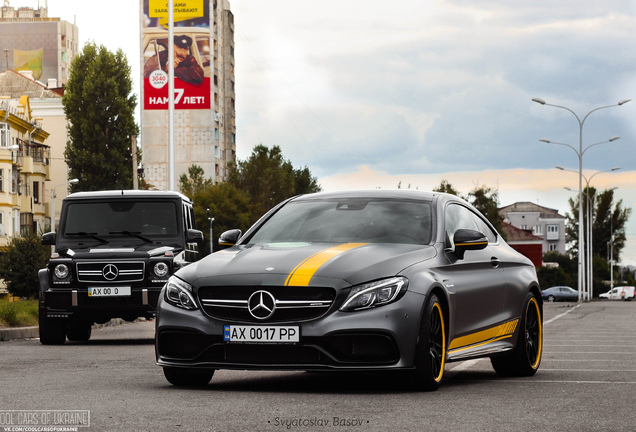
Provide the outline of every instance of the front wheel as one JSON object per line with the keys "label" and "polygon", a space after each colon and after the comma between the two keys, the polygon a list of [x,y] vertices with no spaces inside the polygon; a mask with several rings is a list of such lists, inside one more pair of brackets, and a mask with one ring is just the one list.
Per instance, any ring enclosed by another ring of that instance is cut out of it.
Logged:
{"label": "front wheel", "polygon": [[521,321],[520,333],[518,338],[517,345],[513,351],[507,354],[494,357],[491,358],[491,363],[497,374],[504,376],[531,376],[535,374],[539,367],[541,361],[542,349],[542,338],[543,340],[541,309],[537,297],[529,292],[524,303],[523,314]]}
{"label": "front wheel", "polygon": [[418,341],[416,348],[415,359],[415,369],[411,374],[410,378],[415,386],[419,389],[427,391],[433,391],[439,388],[443,376],[446,353],[446,340],[444,316],[443,308],[439,299],[436,295],[432,295],[426,304],[420,326]]}
{"label": "front wheel", "polygon": [[84,320],[73,320],[68,323],[67,329],[67,337],[69,341],[86,341],[90,339],[92,331],[92,323]]}
{"label": "front wheel", "polygon": [[176,386],[199,387],[207,385],[210,381],[215,371],[214,369],[201,369],[185,368],[163,367],[164,376],[170,383]]}
{"label": "front wheel", "polygon": [[47,318],[45,308],[39,305],[39,333],[40,343],[44,345],[62,345],[66,340],[66,320],[59,318]]}

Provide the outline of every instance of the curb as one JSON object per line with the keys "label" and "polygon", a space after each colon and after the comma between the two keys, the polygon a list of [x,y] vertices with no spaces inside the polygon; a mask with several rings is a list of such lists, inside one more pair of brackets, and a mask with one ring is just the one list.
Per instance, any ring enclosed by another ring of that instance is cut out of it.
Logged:
{"label": "curb", "polygon": [[16,339],[37,338],[39,337],[39,330],[38,326],[32,326],[30,327],[1,328],[0,329],[0,341],[7,341]]}
{"label": "curb", "polygon": [[[0,341],[7,341],[19,339],[39,338],[39,326],[31,326],[29,327],[14,327],[0,328]],[[92,327],[93,330],[120,325],[126,321],[116,318],[104,324],[94,324]],[[135,322],[139,322],[138,318]]]}

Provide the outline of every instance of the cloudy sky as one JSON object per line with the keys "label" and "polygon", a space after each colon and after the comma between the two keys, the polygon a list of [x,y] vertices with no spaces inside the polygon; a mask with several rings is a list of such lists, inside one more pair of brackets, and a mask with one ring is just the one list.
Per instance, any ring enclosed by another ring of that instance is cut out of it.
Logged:
{"label": "cloudy sky", "polygon": [[[237,157],[245,159],[256,144],[279,145],[295,167],[307,166],[326,190],[357,188],[396,188],[400,181],[403,187],[432,189],[444,178],[465,194],[479,184],[498,188],[501,205],[527,200],[567,213],[567,199],[573,195],[563,187],[578,188],[578,174],[555,170],[555,165],[578,171],[578,155],[569,147],[538,142],[541,137],[579,147],[579,125],[574,115],[562,109],[532,103],[534,96],[571,109],[582,119],[590,110],[636,97],[636,3],[629,0],[537,0],[530,2],[503,0],[344,0],[230,0],[235,19],[237,131]],[[636,100],[621,106],[592,112],[583,125],[583,148],[619,135],[621,140],[590,147],[582,156],[585,176],[620,166],[619,172],[597,174],[590,183],[599,189],[618,187],[614,195],[632,210],[636,202]],[[81,43],[91,39],[114,50],[122,47],[129,57],[136,77],[139,73],[139,44],[138,5],[128,0],[111,0],[97,11],[93,3],[82,0],[49,0],[49,14],[78,24]],[[628,249],[624,250],[623,263],[636,264],[636,213],[628,225]],[[37,6],[37,1],[11,0],[11,6]]]}

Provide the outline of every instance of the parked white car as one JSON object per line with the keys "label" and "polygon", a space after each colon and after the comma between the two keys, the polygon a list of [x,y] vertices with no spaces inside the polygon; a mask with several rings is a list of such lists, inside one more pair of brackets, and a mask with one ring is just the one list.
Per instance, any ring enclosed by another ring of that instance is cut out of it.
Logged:
{"label": "parked white car", "polygon": [[631,300],[635,295],[635,286],[623,286],[621,287],[616,287],[609,291],[605,293],[599,295],[599,298],[603,299],[618,300]]}

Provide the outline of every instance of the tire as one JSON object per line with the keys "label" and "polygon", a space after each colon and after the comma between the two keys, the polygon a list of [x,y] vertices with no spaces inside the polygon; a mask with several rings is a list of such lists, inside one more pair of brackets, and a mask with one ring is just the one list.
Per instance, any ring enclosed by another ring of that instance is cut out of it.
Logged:
{"label": "tire", "polygon": [[40,343],[44,345],[60,345],[65,343],[66,339],[66,320],[58,318],[47,318],[45,310],[40,304],[39,309],[39,331]]}
{"label": "tire", "polygon": [[442,380],[446,355],[446,338],[444,316],[444,311],[439,299],[436,295],[432,295],[427,302],[424,311],[420,325],[419,335],[415,355],[415,370],[408,376],[412,384],[419,390],[430,391],[434,391],[438,389]]}
{"label": "tire", "polygon": [[541,362],[543,334],[543,327],[541,315],[541,309],[537,297],[529,292],[524,303],[522,318],[520,324],[518,340],[517,345],[513,351],[508,354],[490,358],[492,365],[497,374],[503,376],[531,376],[535,374],[538,369]]}
{"label": "tire", "polygon": [[550,297],[549,295],[547,299],[548,301],[549,302],[555,302],[556,300],[554,296],[550,295]]}
{"label": "tire", "polygon": [[210,381],[215,371],[214,369],[199,369],[185,368],[163,367],[164,376],[170,383],[176,386],[199,387],[206,386]]}
{"label": "tire", "polygon": [[73,320],[68,323],[67,330],[67,337],[69,341],[86,341],[90,339],[92,330],[92,323],[84,320]]}

